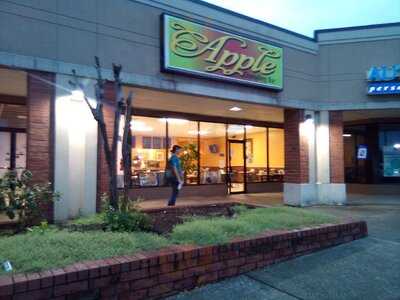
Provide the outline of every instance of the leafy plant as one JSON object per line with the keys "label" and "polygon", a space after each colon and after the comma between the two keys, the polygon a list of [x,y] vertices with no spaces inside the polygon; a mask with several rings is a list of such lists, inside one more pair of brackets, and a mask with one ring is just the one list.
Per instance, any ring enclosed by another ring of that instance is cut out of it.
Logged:
{"label": "leafy plant", "polygon": [[235,215],[239,215],[248,211],[248,207],[244,206],[246,205],[240,204],[238,205],[236,205],[232,207],[232,209]]}
{"label": "leafy plant", "polygon": [[132,232],[133,231],[147,231],[151,229],[151,222],[150,218],[147,214],[143,213],[138,210],[137,201],[131,200],[125,201],[123,195],[118,203],[118,209],[116,209],[109,204],[107,195],[103,195],[102,199],[104,211],[103,216],[106,229],[113,231],[123,232],[124,231]]}
{"label": "leafy plant", "polygon": [[117,211],[110,207],[110,209],[106,212],[104,216],[104,220],[106,224],[106,228],[111,231],[123,232],[144,231],[149,231],[151,227],[150,219],[147,215],[143,213],[138,211],[126,212],[121,211]]}
{"label": "leafy plant", "polygon": [[43,218],[43,207],[47,204],[59,200],[60,194],[53,191],[50,183],[42,184],[32,184],[32,174],[29,170],[24,170],[19,177],[16,171],[8,171],[0,180],[0,212],[4,212],[11,220],[17,219],[21,229],[29,225],[33,225]]}
{"label": "leafy plant", "polygon": [[197,163],[199,156],[199,152],[197,148],[197,144],[189,143],[191,144],[187,144],[182,147],[182,153],[180,157],[182,168],[184,172],[185,180],[186,182],[186,176],[196,171],[197,171]]}
{"label": "leafy plant", "polygon": [[41,221],[39,225],[27,228],[27,231],[31,233],[38,234],[44,234],[51,229],[54,230],[54,228],[50,227],[47,221]]}

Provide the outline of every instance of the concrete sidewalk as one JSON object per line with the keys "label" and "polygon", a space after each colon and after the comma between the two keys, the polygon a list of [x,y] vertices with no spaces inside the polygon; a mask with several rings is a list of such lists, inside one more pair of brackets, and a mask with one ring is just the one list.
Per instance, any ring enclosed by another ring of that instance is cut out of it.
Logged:
{"label": "concrete sidewalk", "polygon": [[[194,197],[180,197],[177,201],[176,206],[195,206],[211,204],[232,202],[252,204],[260,206],[269,206],[282,205],[283,201],[283,193],[255,193],[253,194],[242,194],[230,195],[215,197],[206,197],[202,196]],[[163,199],[157,200],[146,200],[139,203],[139,207],[143,209],[149,209],[166,207],[167,203],[167,200]]]}
{"label": "concrete sidewalk", "polygon": [[400,196],[379,196],[349,195],[349,206],[339,207],[314,207],[308,209],[341,216],[352,217],[356,219],[363,219],[368,222],[369,234],[367,238],[322,251],[245,274],[241,276],[210,285],[170,298],[176,300],[200,300],[269,299],[393,299],[400,299]]}

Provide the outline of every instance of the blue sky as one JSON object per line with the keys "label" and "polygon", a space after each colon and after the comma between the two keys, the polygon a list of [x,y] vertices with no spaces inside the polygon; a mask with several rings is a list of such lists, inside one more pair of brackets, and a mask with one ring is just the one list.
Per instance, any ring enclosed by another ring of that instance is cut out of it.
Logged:
{"label": "blue sky", "polygon": [[204,0],[211,3],[240,13],[269,23],[304,35],[312,37],[314,30],[319,29],[333,28],[355,26],[396,22],[400,22],[400,0]]}

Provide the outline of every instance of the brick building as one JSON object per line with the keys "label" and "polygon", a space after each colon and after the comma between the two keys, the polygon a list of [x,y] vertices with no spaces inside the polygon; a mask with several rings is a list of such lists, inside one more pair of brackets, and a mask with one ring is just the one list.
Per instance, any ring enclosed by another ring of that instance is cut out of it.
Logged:
{"label": "brick building", "polygon": [[[98,56],[104,68],[104,78],[112,80],[111,63],[123,65],[124,92],[134,91],[132,130],[132,196],[148,199],[165,198],[169,191],[165,185],[163,176],[170,146],[176,144],[183,146],[190,159],[182,194],[212,196],[233,193],[283,192],[285,203],[292,205],[345,204],[347,192],[377,192],[400,193],[400,83],[400,23],[315,31],[314,39],[199,1],[187,0],[162,1],[156,0],[47,1],[39,2],[5,1],[1,3],[0,23],[0,176],[8,169],[31,169],[37,182],[51,181],[62,194],[62,201],[49,208],[49,217],[61,220],[82,213],[90,213],[99,209],[99,195],[107,189],[107,173],[97,126],[79,92],[69,85],[73,68],[80,77],[90,99],[94,101],[94,56]],[[107,83],[107,122],[112,122],[112,85]]]}

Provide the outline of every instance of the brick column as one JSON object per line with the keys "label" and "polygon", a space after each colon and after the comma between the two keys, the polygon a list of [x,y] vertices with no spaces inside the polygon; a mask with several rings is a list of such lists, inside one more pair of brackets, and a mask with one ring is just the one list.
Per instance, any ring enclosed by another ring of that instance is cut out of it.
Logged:
{"label": "brick column", "polygon": [[285,142],[285,166],[284,189],[284,203],[293,206],[304,206],[309,205],[315,202],[315,190],[310,182],[310,167],[313,162],[310,156],[313,152],[314,142],[313,143],[314,131],[314,126],[313,122],[307,123],[304,122],[305,111],[296,109],[285,109],[284,116]]}
{"label": "brick column", "polygon": [[[34,183],[42,183],[53,182],[53,151],[54,144],[53,139],[54,124],[53,119],[55,87],[54,88],[55,74],[45,72],[31,71],[28,74],[27,106],[28,112],[27,143],[27,169],[33,173],[33,177]],[[49,221],[53,221],[54,216],[53,205],[49,204],[45,209],[45,214]]]}
{"label": "brick column", "polygon": [[[97,186],[97,193],[96,210],[100,212],[101,206],[101,195],[104,193],[108,193],[109,185],[109,174],[103,146],[103,141],[99,128],[98,133],[98,163]],[[104,116],[110,147],[112,142],[113,136],[114,112],[114,104],[115,98],[114,87],[112,82],[106,82],[105,87],[105,99],[107,100],[103,107]]]}
{"label": "brick column", "polygon": [[285,170],[284,183],[307,183],[309,179],[309,169],[308,144],[306,138],[300,132],[300,125],[303,121],[304,117],[304,110],[292,109],[285,109],[284,113],[285,147]]}
{"label": "brick column", "polygon": [[329,111],[329,128],[330,166],[330,183],[344,183],[344,157],[343,134],[343,126],[342,111]]}

